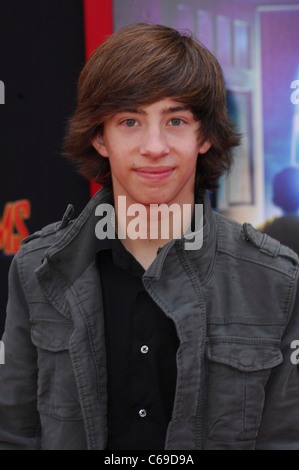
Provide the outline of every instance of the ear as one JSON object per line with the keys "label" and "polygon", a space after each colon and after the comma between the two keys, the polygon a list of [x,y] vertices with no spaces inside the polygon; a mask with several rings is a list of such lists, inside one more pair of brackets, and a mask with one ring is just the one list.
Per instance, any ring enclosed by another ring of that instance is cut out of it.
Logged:
{"label": "ear", "polygon": [[200,146],[198,152],[200,154],[204,154],[210,149],[212,145],[210,141],[208,140],[205,141],[200,144]]}
{"label": "ear", "polygon": [[92,140],[92,144],[96,151],[103,157],[107,157],[109,156],[108,151],[105,144],[104,143],[103,137],[101,133],[98,133],[96,137]]}

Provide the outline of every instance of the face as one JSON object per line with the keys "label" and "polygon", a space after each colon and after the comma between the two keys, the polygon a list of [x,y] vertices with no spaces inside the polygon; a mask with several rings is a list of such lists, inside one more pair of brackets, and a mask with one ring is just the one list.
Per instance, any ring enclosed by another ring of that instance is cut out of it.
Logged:
{"label": "face", "polygon": [[93,142],[95,148],[101,156],[109,158],[115,201],[118,196],[126,196],[128,204],[139,203],[145,205],[155,204],[192,203],[194,199],[194,190],[196,166],[198,155],[206,153],[210,147],[210,142],[199,142],[199,131],[200,123],[195,119],[191,110],[181,103],[172,99],[166,98],[150,105],[135,109],[124,110],[115,114],[104,123],[103,134],[96,137]]}

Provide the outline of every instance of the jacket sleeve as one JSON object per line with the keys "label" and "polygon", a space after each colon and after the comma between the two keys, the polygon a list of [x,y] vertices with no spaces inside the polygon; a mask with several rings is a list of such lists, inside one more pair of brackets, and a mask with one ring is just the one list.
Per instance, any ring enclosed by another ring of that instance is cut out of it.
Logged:
{"label": "jacket sleeve", "polygon": [[264,450],[299,450],[299,286],[298,286],[292,314],[286,329],[282,338],[281,346],[281,350],[283,354],[283,362],[272,371],[266,387],[266,394],[262,422],[259,431],[256,448]]}
{"label": "jacket sleeve", "polygon": [[36,350],[30,339],[30,330],[29,311],[23,287],[21,276],[22,258],[18,252],[12,262],[9,274],[9,296],[5,329],[2,340],[4,345],[5,357],[5,363],[0,365],[0,450],[11,449],[38,449],[40,445],[40,432],[39,415],[37,409],[37,363]]}

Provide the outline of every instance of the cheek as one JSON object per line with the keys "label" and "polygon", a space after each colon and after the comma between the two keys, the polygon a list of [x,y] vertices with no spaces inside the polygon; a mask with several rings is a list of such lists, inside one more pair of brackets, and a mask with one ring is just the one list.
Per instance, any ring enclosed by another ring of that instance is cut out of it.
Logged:
{"label": "cheek", "polygon": [[190,146],[186,153],[187,158],[186,158],[188,166],[191,168],[195,167],[197,163],[197,161],[199,157],[198,146],[196,145],[192,145],[194,146]]}
{"label": "cheek", "polygon": [[124,154],[117,153],[112,151],[110,154],[109,159],[110,167],[112,172],[115,176],[120,177],[126,174],[127,172],[127,168],[126,161],[123,155]]}
{"label": "cheek", "polygon": [[119,159],[119,146],[118,146],[112,141],[111,143],[111,140],[106,140],[106,142],[103,138],[107,154],[107,158],[108,157],[110,162],[110,166],[113,166]]}
{"label": "cheek", "polygon": [[185,161],[185,163],[183,167],[184,169],[184,174],[186,178],[186,179],[191,178],[195,176],[198,158],[200,158],[197,148],[193,148],[188,157]]}

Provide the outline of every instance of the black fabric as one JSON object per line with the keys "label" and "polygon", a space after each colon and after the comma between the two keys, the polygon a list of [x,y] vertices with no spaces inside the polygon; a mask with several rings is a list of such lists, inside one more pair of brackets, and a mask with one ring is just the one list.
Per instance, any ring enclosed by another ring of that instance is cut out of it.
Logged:
{"label": "black fabric", "polygon": [[272,237],[276,239],[293,250],[299,255],[299,216],[283,216],[275,219],[270,223],[266,224],[262,231]]}
{"label": "black fabric", "polygon": [[[96,256],[100,273],[104,304],[108,375],[108,438],[107,449],[128,449],[133,450],[164,449],[167,428],[172,412],[176,381],[176,353],[178,346],[178,340],[173,322],[161,310],[145,291],[142,281],[144,269],[124,247],[120,240],[101,240],[101,248]],[[140,416],[141,410],[146,410],[146,416]]]}
{"label": "black fabric", "polygon": [[[76,217],[89,200],[89,183],[76,173],[68,161],[61,154],[67,119],[74,111],[76,99],[76,86],[79,74],[85,62],[83,8],[83,0],[10,0],[0,2],[0,79],[5,85],[5,104],[0,105],[0,151],[1,159],[0,194],[0,338],[3,328],[7,298],[7,276],[13,253],[6,249],[11,237],[20,237],[20,224],[13,216],[7,223],[4,234],[1,230],[5,207],[10,203],[25,200],[30,203],[30,216],[23,221],[30,234],[44,226],[61,218],[69,202],[74,203]],[[22,211],[18,214],[22,220]]]}

